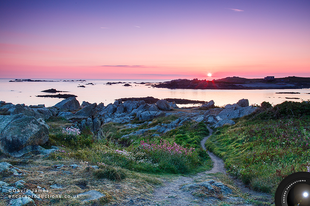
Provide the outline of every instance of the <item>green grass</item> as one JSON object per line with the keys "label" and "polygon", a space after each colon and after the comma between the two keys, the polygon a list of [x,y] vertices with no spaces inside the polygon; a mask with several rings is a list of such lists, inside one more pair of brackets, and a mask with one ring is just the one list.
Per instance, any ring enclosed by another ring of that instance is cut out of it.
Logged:
{"label": "green grass", "polygon": [[[166,133],[159,137],[153,137],[155,130],[149,131],[139,136],[132,136],[128,139],[121,138],[122,136],[141,129],[151,128],[157,125],[166,124],[171,122],[179,117],[171,115],[167,117],[160,117],[156,118],[149,124],[145,123],[135,128],[126,128],[124,124],[109,123],[102,126],[101,131],[102,136],[100,141],[94,141],[90,134],[72,135],[62,134],[54,128],[53,132],[50,136],[49,145],[55,144],[62,147],[58,152],[51,155],[52,159],[61,159],[72,158],[89,162],[93,164],[103,164],[115,167],[118,167],[138,172],[158,174],[186,174],[206,170],[212,168],[212,162],[209,156],[200,148],[200,141],[204,136],[208,135],[208,131],[205,125],[202,123],[187,122],[182,126]],[[145,148],[141,145],[141,141],[147,141],[151,144],[165,146],[160,142],[164,140],[168,144],[172,145],[176,144],[180,148],[186,149],[195,148],[194,152],[188,153],[180,153],[168,151],[167,148],[159,148],[155,149]]]}
{"label": "green grass", "polygon": [[200,148],[200,142],[204,137],[209,135],[208,129],[207,128],[205,124],[201,122],[192,124],[194,122],[190,122],[176,129],[170,131],[163,135],[163,138],[168,139],[170,138],[175,140],[176,143],[179,144],[183,146],[189,147]]}
{"label": "green grass", "polygon": [[99,179],[104,178],[109,179],[115,181],[121,181],[121,180],[126,178],[126,173],[122,170],[121,169],[108,166],[101,166],[100,169],[96,170],[93,172],[94,176],[98,178]]}
{"label": "green grass", "polygon": [[225,166],[230,173],[240,178],[245,184],[249,184],[253,189],[273,194],[281,180],[286,176],[294,172],[301,171],[306,171],[306,167],[310,162],[310,117],[309,113],[310,103],[283,102],[282,104],[272,107],[248,117],[239,120],[238,123],[232,126],[227,126],[219,129],[210,137],[206,143],[206,147],[217,155],[224,159]]}

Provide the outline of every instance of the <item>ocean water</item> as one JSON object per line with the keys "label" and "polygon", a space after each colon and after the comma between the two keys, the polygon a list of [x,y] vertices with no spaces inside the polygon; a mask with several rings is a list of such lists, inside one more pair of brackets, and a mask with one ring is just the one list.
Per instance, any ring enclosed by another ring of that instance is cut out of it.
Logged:
{"label": "ocean water", "polygon": [[[52,106],[61,101],[63,99],[53,98],[49,98],[35,97],[38,95],[45,95],[49,94],[40,91],[53,88],[60,91],[68,91],[66,93],[77,95],[80,103],[87,101],[91,103],[103,103],[106,105],[115,101],[115,99],[130,97],[143,97],[152,96],[156,98],[181,98],[186,99],[207,101],[214,100],[216,106],[223,106],[227,104],[235,103],[240,99],[244,98],[249,99],[250,104],[259,104],[264,101],[270,102],[273,105],[281,103],[285,101],[306,101],[310,99],[310,89],[294,89],[252,90],[205,90],[183,89],[176,89],[154,88],[146,84],[138,84],[141,82],[157,82],[160,80],[87,80],[84,82],[64,82],[60,80],[54,80],[55,82],[8,82],[12,79],[0,79],[0,101],[10,102],[14,104],[23,104],[30,105],[45,104],[45,106]],[[122,86],[125,84],[119,84],[107,85],[106,82],[117,82],[119,81],[128,83],[132,85],[129,87]],[[301,94],[276,94],[276,92],[298,92]],[[85,88],[77,87],[85,84]],[[88,83],[92,83],[95,85],[86,85]],[[186,105],[177,105],[182,106]]]}

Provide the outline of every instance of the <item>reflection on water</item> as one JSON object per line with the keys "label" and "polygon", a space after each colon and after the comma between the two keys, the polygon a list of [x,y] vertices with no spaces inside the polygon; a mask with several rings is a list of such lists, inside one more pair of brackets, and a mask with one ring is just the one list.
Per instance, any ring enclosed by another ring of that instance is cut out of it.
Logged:
{"label": "reflection on water", "polygon": [[[222,106],[228,104],[237,102],[240,99],[245,98],[249,99],[250,104],[259,104],[264,101],[267,101],[273,104],[277,104],[286,101],[295,101],[310,100],[310,89],[295,89],[283,90],[279,89],[269,90],[207,90],[177,89],[173,90],[162,88],[151,88],[143,84],[129,83],[133,86],[128,87],[124,87],[123,84],[106,85],[105,83],[112,80],[87,80],[84,84],[86,88],[76,87],[82,82],[9,82],[10,79],[0,79],[0,100],[16,104],[19,103],[24,103],[27,105],[44,104],[47,106],[52,106],[62,100],[57,98],[44,98],[36,97],[36,95],[43,94],[41,91],[47,89],[54,88],[61,91],[68,91],[68,93],[78,95],[77,99],[82,103],[82,101],[87,101],[91,103],[98,103],[102,102],[106,105],[115,101],[115,99],[126,97],[141,97],[152,96],[158,98],[178,98],[207,101],[214,100],[217,106]],[[299,92],[301,94],[276,94],[276,92]],[[147,80],[138,80],[135,82],[144,82]],[[292,97],[301,99],[286,99],[286,97],[292,98]],[[88,83],[93,83],[96,85],[85,85]]]}

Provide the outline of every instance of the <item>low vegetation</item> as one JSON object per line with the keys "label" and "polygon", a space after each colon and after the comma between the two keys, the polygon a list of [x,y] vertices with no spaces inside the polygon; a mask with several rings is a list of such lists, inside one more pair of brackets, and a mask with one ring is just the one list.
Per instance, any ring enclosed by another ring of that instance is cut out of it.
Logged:
{"label": "low vegetation", "polygon": [[[168,117],[160,117],[155,119],[151,122],[138,124],[133,128],[127,128],[124,124],[109,123],[102,126],[100,133],[99,140],[94,139],[93,136],[84,131],[79,132],[72,127],[63,128],[58,124],[53,121],[52,131],[48,145],[56,145],[62,148],[49,157],[56,160],[69,159],[73,159],[85,161],[100,166],[104,165],[109,166],[106,168],[116,167],[138,172],[158,174],[187,174],[204,170],[211,169],[212,165],[211,159],[200,147],[200,142],[203,137],[208,135],[208,131],[204,123],[194,123],[190,121],[185,123],[181,127],[169,131],[161,135],[153,135],[157,130],[151,130],[147,131],[141,135],[133,135],[124,139],[122,136],[143,129],[147,129],[157,125],[168,124],[178,118],[172,115]],[[107,176],[101,173],[96,176]]]}
{"label": "low vegetation", "polygon": [[306,102],[299,103],[297,102],[285,102],[273,107],[269,104],[264,102],[260,111],[247,117],[240,119],[235,125],[222,127],[216,131],[206,143],[206,147],[224,160],[228,172],[236,176],[256,190],[274,194],[277,187],[281,180],[291,173],[301,171],[308,171],[306,166],[310,165],[310,124],[310,103]]}
{"label": "low vegetation", "polygon": [[100,169],[96,170],[93,172],[94,176],[95,176],[99,179],[104,178],[108,178],[106,179],[117,181],[121,181],[121,180],[126,178],[126,174],[123,170],[116,168],[108,166],[101,166]]}

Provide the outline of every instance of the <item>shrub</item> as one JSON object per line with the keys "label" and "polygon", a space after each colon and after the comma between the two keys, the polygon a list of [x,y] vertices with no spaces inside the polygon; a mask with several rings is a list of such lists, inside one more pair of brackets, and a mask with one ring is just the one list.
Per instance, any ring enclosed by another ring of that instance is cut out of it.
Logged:
{"label": "shrub", "polygon": [[104,178],[115,181],[121,181],[121,180],[126,178],[126,174],[123,170],[114,168],[115,167],[108,166],[104,166],[106,167],[99,167],[104,169],[99,169],[93,172],[94,176],[98,178],[99,179]]}
{"label": "shrub", "polygon": [[[294,102],[286,101],[284,102],[273,107],[274,108],[271,107],[264,112],[263,112],[256,116],[258,117],[256,119],[266,120],[267,119],[275,119],[299,117],[307,115],[310,115],[310,103],[308,102]],[[263,104],[265,105],[262,104],[262,106],[267,106],[267,103]]]}
{"label": "shrub", "polygon": [[76,136],[80,134],[81,133],[79,129],[78,128],[70,127],[66,127],[68,128],[63,128],[62,132],[63,134]]}
{"label": "shrub", "polygon": [[175,143],[170,143],[162,139],[159,144],[151,143],[147,143],[142,140],[140,144],[141,146],[141,152],[145,153],[145,158],[150,159],[153,164],[158,164],[158,168],[163,172],[174,173],[188,173],[193,167],[198,166],[196,161],[193,156],[197,157],[197,153],[194,154],[194,148],[190,148],[188,149],[179,145]]}
{"label": "shrub", "polygon": [[269,102],[265,102],[265,101],[261,103],[261,108],[265,110],[271,108],[272,108],[272,106]]}

